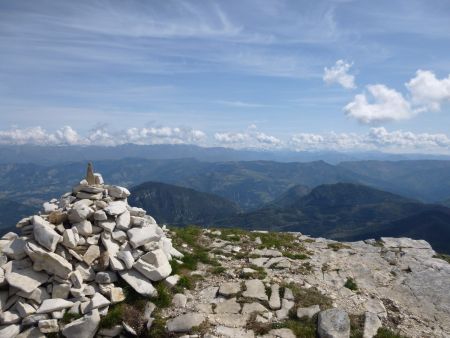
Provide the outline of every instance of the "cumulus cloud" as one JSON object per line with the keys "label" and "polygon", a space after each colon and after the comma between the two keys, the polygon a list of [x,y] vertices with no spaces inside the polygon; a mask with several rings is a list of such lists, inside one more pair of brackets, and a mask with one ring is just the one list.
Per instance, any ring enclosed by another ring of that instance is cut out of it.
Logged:
{"label": "cumulus cloud", "polygon": [[315,151],[324,150],[347,151],[353,151],[358,150],[363,151],[378,150],[392,152],[397,152],[432,151],[438,153],[450,153],[450,139],[447,135],[438,133],[434,134],[428,133],[414,133],[410,131],[389,131],[383,127],[371,128],[366,134],[346,133],[334,133],[334,132],[323,134],[300,133],[292,136],[289,142],[290,148],[300,151]]}
{"label": "cumulus cloud", "polygon": [[68,125],[52,133],[40,127],[36,127],[21,129],[13,129],[0,131],[0,144],[6,144],[21,145],[25,144],[44,145],[89,145],[112,146],[129,143],[140,144],[199,144],[206,138],[206,134],[200,130],[187,128],[171,127],[130,128],[119,131],[111,131],[104,127],[95,128],[89,131],[85,137],[81,136],[73,129]]}
{"label": "cumulus cloud", "polygon": [[418,70],[413,78],[405,84],[408,94],[406,99],[401,93],[382,84],[370,85],[366,87],[367,91],[363,93],[356,95],[353,100],[344,107],[346,114],[364,124],[376,124],[382,122],[395,121],[409,119],[420,113],[431,111],[439,111],[443,103],[450,101],[450,75],[446,78],[438,79],[433,72],[425,70]]}
{"label": "cumulus cloud", "polygon": [[325,83],[330,84],[338,83],[343,87],[349,89],[356,88],[354,75],[349,74],[349,71],[353,64],[348,63],[343,60],[337,60],[334,66],[330,68],[325,67],[324,70],[323,79]]}
{"label": "cumulus cloud", "polygon": [[250,125],[246,132],[222,132],[214,134],[214,140],[220,144],[218,145],[232,146],[238,148],[277,148],[283,146],[283,142],[278,138],[274,136],[266,134],[257,130],[256,126]]}
{"label": "cumulus cloud", "polygon": [[433,72],[425,70],[417,70],[415,77],[405,84],[408,90],[410,91],[413,104],[418,105],[420,110],[424,110],[439,111],[443,102],[450,101],[450,75],[446,78],[439,80]]}
{"label": "cumulus cloud", "polygon": [[415,112],[411,107],[410,103],[404,98],[402,94],[393,89],[381,84],[375,85],[367,85],[367,93],[357,94],[352,101],[343,108],[347,115],[358,120],[359,122],[367,124],[408,119],[414,116]]}

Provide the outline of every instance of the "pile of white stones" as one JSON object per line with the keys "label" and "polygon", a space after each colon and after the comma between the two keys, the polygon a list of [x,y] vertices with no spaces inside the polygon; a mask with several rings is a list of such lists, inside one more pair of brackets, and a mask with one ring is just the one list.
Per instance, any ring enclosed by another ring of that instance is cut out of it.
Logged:
{"label": "pile of white stones", "polygon": [[[10,232],[0,239],[0,337],[43,337],[46,333],[61,332],[64,337],[92,337],[96,334],[101,317],[107,314],[110,305],[123,301],[125,297],[123,289],[116,285],[120,277],[142,296],[156,296],[157,292],[152,283],[158,281],[175,284],[178,276],[170,276],[172,271],[169,262],[173,257],[181,258],[182,254],[172,247],[171,240],[165,236],[165,232],[145,210],[129,206],[126,198],[131,194],[126,188],[104,184],[102,176],[93,172],[89,165],[87,177],[69,193],[45,203],[41,214],[19,220],[17,227],[21,229],[21,236]],[[64,325],[61,320],[67,312],[82,317]]]}

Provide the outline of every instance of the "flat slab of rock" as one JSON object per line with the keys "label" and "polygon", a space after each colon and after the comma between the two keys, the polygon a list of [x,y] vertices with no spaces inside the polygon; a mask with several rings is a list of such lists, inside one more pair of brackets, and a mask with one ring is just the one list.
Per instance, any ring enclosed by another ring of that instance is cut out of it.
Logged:
{"label": "flat slab of rock", "polygon": [[175,318],[171,319],[167,322],[167,327],[169,332],[181,333],[190,331],[193,327],[200,326],[204,322],[206,318],[204,314],[196,313],[188,313],[179,316]]}
{"label": "flat slab of rock", "polygon": [[127,236],[128,234],[130,244],[134,248],[136,248],[145,244],[151,241],[159,241],[160,237],[160,236],[156,231],[156,227],[154,226],[147,226],[149,227],[139,228],[133,228],[127,231]]}
{"label": "flat slab of rock", "polygon": [[64,279],[68,279],[69,275],[72,271],[72,265],[65,259],[59,255],[52,252],[47,252],[40,248],[36,245],[30,242],[26,244],[25,250],[28,255],[34,263],[34,269],[38,271],[44,270],[50,274],[54,274]]}
{"label": "flat slab of rock", "polygon": [[218,293],[223,296],[226,297],[230,297],[235,295],[239,292],[241,291],[241,283],[239,282],[227,282],[220,285]]}
{"label": "flat slab of rock", "polygon": [[265,287],[261,280],[255,279],[251,279],[253,280],[249,280],[245,281],[245,285],[246,289],[243,293],[242,296],[246,298],[251,298],[265,301],[269,300],[266,294]]}
{"label": "flat slab of rock", "polygon": [[297,310],[297,317],[300,319],[304,317],[312,318],[313,316],[319,312],[320,312],[320,308],[319,305],[311,305],[313,306],[305,307],[299,307]]}
{"label": "flat slab of rock", "polygon": [[336,308],[326,310],[319,313],[318,320],[318,333],[320,338],[348,338],[350,334],[350,320],[348,314],[344,310]]}
{"label": "flat slab of rock", "polygon": [[39,217],[43,222],[34,222],[33,234],[36,241],[42,246],[52,252],[54,252],[58,243],[62,241],[62,237],[48,225],[44,224],[44,220],[38,216],[34,216],[32,220]]}
{"label": "flat slab of rock", "polygon": [[137,271],[133,269],[125,271],[120,271],[119,273],[122,279],[123,279],[137,292],[144,296],[150,296],[148,297],[156,296],[157,292],[150,281],[147,278]]}
{"label": "flat slab of rock", "polygon": [[152,281],[159,281],[169,276],[172,270],[169,262],[167,258],[162,249],[159,249],[149,252],[141,257],[133,266],[137,270],[140,272],[146,277]]}
{"label": "flat slab of rock", "polygon": [[3,268],[5,271],[5,278],[9,285],[17,288],[23,291],[28,293],[33,291],[48,280],[49,276],[43,272],[34,271],[29,260],[28,259],[20,261],[11,261],[4,265]]}
{"label": "flat slab of rock", "polygon": [[280,288],[278,284],[273,284],[271,287],[271,294],[269,302],[269,307],[273,310],[277,310],[281,308],[280,292]]}
{"label": "flat slab of rock", "polygon": [[68,324],[63,328],[62,333],[66,338],[78,338],[82,337],[85,338],[93,338],[95,335],[99,325],[100,321],[100,316],[98,310],[94,309],[90,314],[86,315],[81,318],[74,321]]}
{"label": "flat slab of rock", "polygon": [[231,313],[235,314],[239,313],[241,309],[241,304],[237,303],[236,298],[232,298],[224,301],[220,303],[217,303],[215,310],[215,313]]}
{"label": "flat slab of rock", "polygon": [[127,211],[126,203],[123,201],[112,201],[114,202],[110,202],[106,208],[103,210],[108,214],[113,216],[115,215],[119,215]]}
{"label": "flat slab of rock", "polygon": [[56,299],[47,299],[43,301],[41,305],[37,310],[36,312],[37,314],[48,313],[72,307],[73,306],[73,302],[64,299],[58,298],[54,298]]}

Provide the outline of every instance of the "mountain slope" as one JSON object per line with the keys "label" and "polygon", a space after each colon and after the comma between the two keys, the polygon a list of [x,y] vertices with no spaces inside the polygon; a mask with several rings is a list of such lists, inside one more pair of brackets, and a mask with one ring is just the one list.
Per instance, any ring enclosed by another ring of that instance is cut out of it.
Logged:
{"label": "mountain slope", "polygon": [[39,208],[35,208],[10,200],[4,199],[0,199],[0,232],[1,234],[5,233],[9,231],[16,231],[15,225],[21,218],[29,216],[36,212]]}
{"label": "mountain slope", "polygon": [[145,209],[160,223],[167,223],[173,225],[204,224],[209,224],[218,218],[229,217],[238,213],[240,209],[236,204],[221,197],[211,194],[196,191],[192,189],[156,182],[146,182],[131,189],[132,194],[129,200],[132,204]]}
{"label": "mountain slope", "polygon": [[[426,204],[387,192],[356,184],[340,183],[331,185],[323,185],[315,188],[308,194],[294,199],[290,205],[268,205],[258,210],[238,215],[218,222],[221,226],[235,226],[250,229],[259,229],[293,231],[297,231],[314,236],[320,236],[342,240],[367,238],[390,235],[420,238],[431,232],[441,231],[443,227],[450,230],[450,222],[445,225],[445,218],[440,213],[450,214],[450,209],[440,206]],[[450,249],[450,245],[439,246],[447,253]],[[450,236],[444,231],[443,235],[450,244]],[[426,227],[420,228],[421,221],[428,223]],[[415,215],[423,212],[423,215],[416,220]],[[415,227],[407,228],[410,223],[415,224]],[[430,242],[434,244],[434,239],[428,236]],[[395,234],[390,231],[397,228]]]}

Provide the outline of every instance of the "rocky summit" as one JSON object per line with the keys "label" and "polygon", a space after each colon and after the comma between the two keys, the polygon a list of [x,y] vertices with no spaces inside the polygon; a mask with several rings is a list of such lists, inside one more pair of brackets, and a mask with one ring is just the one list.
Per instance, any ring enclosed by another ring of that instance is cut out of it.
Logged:
{"label": "rocky summit", "polygon": [[344,243],[292,233],[263,232],[232,229],[203,229],[199,227],[167,228],[159,225],[145,210],[128,205],[129,191],[123,187],[105,184],[89,165],[86,178],[62,197],[45,203],[40,214],[22,219],[16,224],[22,234],[8,233],[0,239],[0,338],[19,337],[206,337],[259,337],[263,338],[318,337],[324,338],[375,337],[450,337],[450,266],[448,256],[437,254],[426,241],[403,238],[390,238]]}

